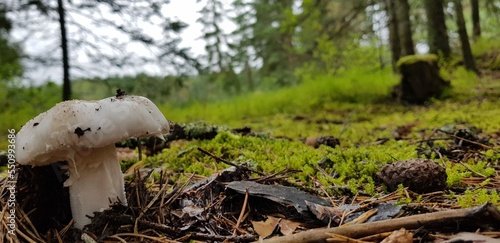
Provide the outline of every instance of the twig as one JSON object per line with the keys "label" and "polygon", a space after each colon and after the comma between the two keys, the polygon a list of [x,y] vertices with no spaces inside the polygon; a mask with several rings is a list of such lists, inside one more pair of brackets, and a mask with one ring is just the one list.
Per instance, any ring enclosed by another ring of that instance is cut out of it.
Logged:
{"label": "twig", "polygon": [[134,233],[118,233],[111,236],[121,237],[120,236],[138,237],[139,238],[145,238],[151,240],[152,240],[155,242],[166,242],[170,243],[171,242],[175,242],[177,243],[179,241],[169,240],[162,237],[158,237],[150,236],[142,234]]}
{"label": "twig", "polygon": [[56,236],[58,243],[64,243],[64,242],[61,237],[61,236],[57,230],[53,230],[55,236]]}
{"label": "twig", "polygon": [[329,236],[333,238],[327,238],[327,242],[341,242],[358,243],[370,243],[367,241],[359,240],[348,237],[341,235],[333,233],[327,233],[328,237]]}
{"label": "twig", "polygon": [[449,136],[450,136],[454,138],[459,139],[464,141],[481,147],[485,149],[489,149],[494,150],[494,148],[490,146],[477,142],[470,140],[454,135],[450,134]]}
{"label": "twig", "polygon": [[240,212],[240,214],[237,221],[235,228],[233,232],[233,236],[236,236],[237,230],[238,229],[241,222],[247,206],[249,194],[249,191],[247,187],[244,200],[242,208]]}
{"label": "twig", "polygon": [[482,206],[471,208],[436,212],[386,220],[355,225],[324,229],[324,228],[305,231],[289,236],[277,237],[262,241],[264,243],[287,243],[310,242],[326,242],[327,233],[331,233],[338,234],[353,238],[358,238],[383,232],[387,232],[404,228],[408,230],[418,228],[422,226],[438,222],[443,225],[446,222],[457,224],[457,220],[466,220],[475,217],[492,218],[495,220],[500,221],[500,213],[496,206],[490,204],[486,204]]}
{"label": "twig", "polygon": [[470,167],[470,166],[463,162],[460,162],[460,164],[470,171],[484,178],[487,178],[488,176],[482,174],[476,171]]}
{"label": "twig", "polygon": [[190,239],[197,240],[206,241],[210,241],[239,242],[248,242],[257,240],[257,237],[254,235],[247,235],[233,236],[213,235],[197,233],[193,233],[190,235]]}
{"label": "twig", "polygon": [[[151,227],[150,222],[146,221],[140,219],[144,214],[157,200],[160,195],[164,194],[164,192],[166,188],[169,184],[165,183],[164,185],[148,204],[145,209],[141,209],[141,212],[139,216],[135,219],[134,228],[134,232],[138,234],[138,227],[139,223],[143,225],[149,225],[149,227]],[[182,187],[181,189],[177,190],[172,197],[169,198],[165,204],[166,205],[168,205],[179,196],[182,192],[182,188],[184,188],[189,184],[194,174],[186,181],[186,182]],[[158,229],[169,230],[169,228],[160,227],[161,225],[157,226],[161,228]],[[163,205],[163,198],[162,196],[161,205],[162,207]],[[175,232],[175,230],[171,230],[173,231],[169,231],[170,233]]]}
{"label": "twig", "polygon": [[384,233],[380,233],[364,237],[363,237],[358,240],[373,242],[379,242],[380,240],[385,238],[392,234],[392,232],[382,232]]}
{"label": "twig", "polygon": [[301,172],[298,170],[290,170],[290,168],[286,168],[282,170],[272,174],[263,176],[258,178],[253,178],[249,179],[250,181],[261,182],[265,181],[269,181],[272,179],[280,180],[284,178],[282,177],[277,177],[277,176],[282,174],[285,175],[288,173],[292,173]]}
{"label": "twig", "polygon": [[149,228],[157,230],[163,233],[172,234],[176,235],[177,234],[179,233],[178,230],[172,227],[166,226],[168,225],[160,224],[156,223],[145,220],[138,220],[140,221],[136,221],[142,226],[146,226],[144,227]]}
{"label": "twig", "polygon": [[[320,189],[326,196],[330,202],[331,204],[331,206],[335,207],[337,206],[333,199],[326,190],[322,183],[315,178],[311,176],[309,176],[314,182],[318,184]],[[321,169],[322,168],[316,167],[317,169]]]}
{"label": "twig", "polygon": [[371,209],[369,210],[358,217],[352,221],[347,223],[343,224],[343,226],[353,225],[356,224],[360,224],[366,222],[371,216],[375,215],[378,211],[377,209]]}
{"label": "twig", "polygon": [[198,146],[197,150],[213,158],[217,161],[233,166],[239,169],[242,169],[250,171],[257,174],[261,176],[264,176],[265,174],[261,172],[254,170],[246,166],[244,166],[238,165],[230,161],[226,160],[211,153],[199,147]]}
{"label": "twig", "polygon": [[115,235],[111,235],[113,236],[109,236],[109,238],[117,239],[119,241],[123,243],[127,243],[127,241],[120,237]]}
{"label": "twig", "polygon": [[68,230],[72,227],[74,223],[74,219],[70,219],[72,220],[62,229],[57,233],[63,236],[67,233]]}

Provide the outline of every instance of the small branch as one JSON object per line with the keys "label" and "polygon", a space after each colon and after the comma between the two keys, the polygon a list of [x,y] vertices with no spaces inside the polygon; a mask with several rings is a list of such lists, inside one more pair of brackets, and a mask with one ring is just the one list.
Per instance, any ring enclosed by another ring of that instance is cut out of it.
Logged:
{"label": "small branch", "polygon": [[489,149],[494,150],[494,148],[490,146],[477,142],[470,140],[454,135],[449,134],[451,135],[448,136],[458,139],[459,139],[464,141],[481,147],[485,149]]}
{"label": "small branch", "polygon": [[257,240],[257,237],[254,235],[249,235],[233,236],[213,235],[197,233],[192,233],[189,238],[194,240],[209,241],[230,242],[249,242]]}
{"label": "small branch", "polygon": [[233,232],[233,236],[236,236],[237,230],[238,229],[240,224],[243,219],[244,213],[245,215],[245,210],[247,206],[249,194],[248,188],[247,187],[244,200],[242,208],[240,212],[240,214],[237,221],[235,228]]}
{"label": "small branch", "polygon": [[488,176],[482,174],[476,171],[470,167],[470,166],[463,162],[460,162],[460,164],[470,171],[484,178],[487,178]]}
{"label": "small branch", "polygon": [[456,224],[457,222],[478,217],[484,220],[489,219],[500,222],[500,213],[496,206],[490,204],[486,204],[478,207],[464,209],[452,210],[410,216],[368,223],[324,229],[325,228],[314,229],[287,236],[277,237],[262,241],[264,243],[287,243],[310,242],[327,242],[328,234],[332,233],[354,238],[358,238],[377,234],[377,233],[394,231],[403,228],[409,230],[418,228],[424,225],[435,224],[442,225],[448,223]]}
{"label": "small branch", "polygon": [[239,169],[242,169],[250,171],[257,174],[261,176],[264,176],[265,174],[261,172],[254,170],[246,166],[244,166],[238,165],[230,161],[226,160],[211,153],[199,147],[197,149],[201,152],[213,158],[217,161],[233,166]]}

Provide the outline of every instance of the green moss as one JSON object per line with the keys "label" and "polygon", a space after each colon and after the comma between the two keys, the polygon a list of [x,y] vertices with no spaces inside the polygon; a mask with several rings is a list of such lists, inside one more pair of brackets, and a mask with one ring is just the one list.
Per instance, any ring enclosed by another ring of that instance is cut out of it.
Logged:
{"label": "green moss", "polygon": [[496,53],[496,56],[492,61],[488,68],[494,70],[500,70],[500,53]]}
{"label": "green moss", "polygon": [[121,170],[124,171],[125,171],[130,168],[133,164],[137,163],[137,159],[127,159],[129,160],[124,160],[120,162]]}
{"label": "green moss", "polygon": [[423,55],[411,55],[405,56],[399,59],[396,65],[398,68],[402,65],[407,65],[423,61],[426,62],[437,62],[438,60],[438,56],[434,54],[427,54]]}
{"label": "green moss", "polygon": [[486,203],[491,203],[500,206],[500,198],[497,191],[496,190],[478,189],[476,190],[466,190],[464,194],[462,195],[457,196],[457,200],[459,205],[462,207],[470,207],[483,204]]}

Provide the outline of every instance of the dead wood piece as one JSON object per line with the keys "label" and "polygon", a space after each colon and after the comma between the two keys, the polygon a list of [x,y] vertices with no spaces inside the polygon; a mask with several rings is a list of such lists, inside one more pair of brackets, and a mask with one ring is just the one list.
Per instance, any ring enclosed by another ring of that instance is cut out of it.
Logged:
{"label": "dead wood piece", "polygon": [[194,122],[196,123],[180,124],[176,123],[172,125],[171,132],[165,137],[166,141],[171,141],[183,139],[190,140],[196,139],[199,140],[208,140],[212,139],[217,135],[220,130],[227,130],[227,128],[220,127],[202,122]]}
{"label": "dead wood piece", "polygon": [[418,228],[422,226],[436,225],[437,224],[441,225],[451,224],[455,226],[461,221],[471,223],[476,219],[484,224],[490,221],[492,225],[500,226],[500,211],[493,205],[488,203],[478,207],[463,209],[451,210],[399,218],[369,223],[325,229],[314,229],[288,236],[278,237],[262,241],[265,243],[278,243],[321,242],[326,242],[328,237],[327,233],[332,233],[342,235],[353,238],[358,238],[377,234],[377,233],[393,231],[403,228],[409,230]]}
{"label": "dead wood piece", "polygon": [[225,182],[236,180],[240,180],[245,179],[249,176],[248,175],[238,167],[232,166],[220,172],[200,181],[196,182],[195,183],[188,186],[183,190],[183,193],[188,193],[195,192],[201,190],[203,190],[208,187],[216,181]]}
{"label": "dead wood piece", "polygon": [[247,189],[250,196],[254,198],[264,198],[283,205],[294,208],[300,214],[306,217],[312,217],[311,213],[306,202],[310,202],[321,205],[325,206],[330,205],[328,201],[324,199],[308,193],[304,192],[292,187],[283,186],[279,185],[265,185],[249,181],[234,181],[229,183],[226,187],[237,192],[241,194],[245,194]]}
{"label": "dead wood piece", "polygon": [[446,88],[450,87],[450,83],[442,78],[439,72],[438,61],[437,56],[431,55],[426,55],[422,56],[416,55],[405,57],[398,61],[398,68],[402,76],[400,84],[399,84],[393,88],[393,96],[399,101],[416,104],[421,104],[427,101],[431,98],[438,98]]}

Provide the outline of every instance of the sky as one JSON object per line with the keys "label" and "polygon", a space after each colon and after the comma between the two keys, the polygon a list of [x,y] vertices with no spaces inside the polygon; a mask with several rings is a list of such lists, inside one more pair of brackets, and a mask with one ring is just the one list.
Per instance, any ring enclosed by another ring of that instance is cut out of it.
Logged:
{"label": "sky", "polygon": [[[177,19],[189,25],[180,35],[182,40],[179,46],[190,48],[190,52],[195,56],[203,55],[205,52],[204,47],[206,42],[201,38],[203,26],[196,21],[200,16],[198,12],[204,5],[206,1],[184,0],[171,0],[171,2],[162,9],[162,13],[166,16],[172,19]],[[14,28],[11,35],[15,41],[21,42],[25,53],[31,56],[41,55],[42,56],[49,54],[56,60],[60,61],[59,32],[59,27],[57,21],[48,21],[38,27],[42,31],[31,32],[23,31],[23,28]],[[71,76],[76,77],[103,77],[117,75],[132,75],[137,73],[144,72],[154,75],[162,75],[171,74],[177,72],[171,67],[151,64],[145,65],[138,65],[131,68],[121,69],[114,67],[105,67],[98,70],[92,66],[93,62],[87,55],[85,50],[82,49],[77,52],[70,53],[71,60],[85,69],[71,68]],[[62,83],[62,70],[60,65],[42,65],[29,61],[25,61],[26,70],[25,74],[26,78],[25,82],[36,85],[45,83],[48,80],[58,83]],[[89,28],[96,34],[114,42],[118,42],[124,38],[129,38],[116,30],[109,27],[94,27],[88,19],[80,14],[70,13],[66,15],[66,20],[82,23]],[[134,54],[135,57],[150,57],[158,52],[140,44],[127,45],[126,49]],[[146,33],[157,40],[164,38],[159,27],[146,23],[139,23],[138,26]],[[227,19],[221,24],[227,33],[236,27],[234,24]],[[78,36],[82,34],[75,28],[69,27],[68,31],[69,35]],[[102,52],[110,53],[117,53],[112,47],[102,46]],[[232,0],[221,0],[226,7],[230,5]],[[107,16],[102,16],[107,19],[114,20],[111,14]],[[92,36],[86,36],[85,38],[92,40]],[[32,23],[35,25],[40,23]],[[158,19],[157,22],[162,21]]]}

